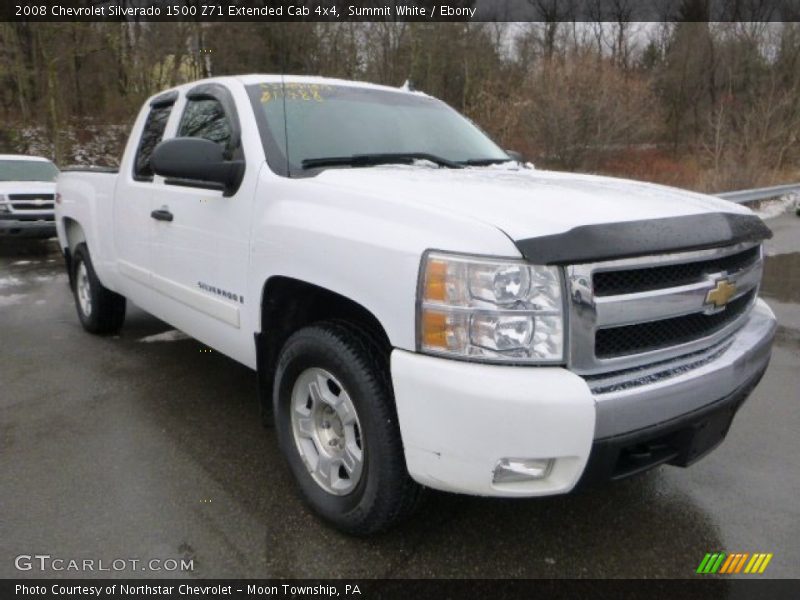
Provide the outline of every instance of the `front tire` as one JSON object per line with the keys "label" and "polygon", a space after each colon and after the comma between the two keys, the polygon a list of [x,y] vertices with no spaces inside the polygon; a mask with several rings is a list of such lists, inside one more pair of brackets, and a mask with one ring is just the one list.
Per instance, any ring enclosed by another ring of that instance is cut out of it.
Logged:
{"label": "front tire", "polygon": [[72,264],[72,277],[73,293],[79,318],[85,330],[94,334],[110,334],[118,332],[124,323],[126,308],[126,298],[104,287],[99,280],[94,270],[86,243],[81,243],[75,248]]}
{"label": "front tire", "polygon": [[305,500],[324,519],[339,529],[350,534],[367,535],[384,530],[409,515],[417,505],[422,488],[409,477],[406,467],[389,374],[388,351],[366,330],[352,324],[337,321],[322,323],[302,329],[291,336],[282,349],[277,366],[273,394],[276,430],[280,447]]}

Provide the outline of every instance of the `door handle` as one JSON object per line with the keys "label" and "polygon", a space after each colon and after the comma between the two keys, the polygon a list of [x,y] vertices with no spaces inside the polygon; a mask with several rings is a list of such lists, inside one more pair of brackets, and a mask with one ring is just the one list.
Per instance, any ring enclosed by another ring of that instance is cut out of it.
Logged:
{"label": "door handle", "polygon": [[172,213],[167,209],[163,208],[161,209],[154,210],[150,213],[152,218],[160,221],[172,222],[174,217]]}

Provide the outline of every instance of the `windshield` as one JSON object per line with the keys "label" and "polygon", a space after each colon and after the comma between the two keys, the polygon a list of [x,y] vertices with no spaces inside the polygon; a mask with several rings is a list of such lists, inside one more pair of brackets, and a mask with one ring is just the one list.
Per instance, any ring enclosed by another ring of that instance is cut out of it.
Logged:
{"label": "windshield", "polygon": [[0,181],[24,181],[53,182],[58,174],[58,170],[53,163],[46,161],[16,160],[0,160]]}
{"label": "windshield", "polygon": [[[440,163],[499,162],[510,160],[508,155],[467,119],[439,100],[422,95],[360,87],[301,83],[270,83],[250,86],[249,91],[261,125],[268,159],[272,153],[271,167],[283,165],[277,172],[286,171],[288,129],[288,171],[292,174],[323,163],[320,159],[359,157],[367,155],[425,155],[441,159]],[[367,166],[372,163],[364,160],[349,164],[339,161],[344,166]]]}

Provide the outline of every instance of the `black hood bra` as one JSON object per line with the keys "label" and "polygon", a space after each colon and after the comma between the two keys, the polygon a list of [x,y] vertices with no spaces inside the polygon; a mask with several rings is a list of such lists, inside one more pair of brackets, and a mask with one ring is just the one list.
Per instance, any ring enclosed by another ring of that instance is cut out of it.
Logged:
{"label": "black hood bra", "polygon": [[574,264],[636,257],[640,256],[707,249],[747,242],[758,242],[772,237],[772,232],[758,216],[729,213],[711,213],[665,218],[578,226],[563,233],[533,238],[515,240],[515,244],[526,260],[538,264]]}

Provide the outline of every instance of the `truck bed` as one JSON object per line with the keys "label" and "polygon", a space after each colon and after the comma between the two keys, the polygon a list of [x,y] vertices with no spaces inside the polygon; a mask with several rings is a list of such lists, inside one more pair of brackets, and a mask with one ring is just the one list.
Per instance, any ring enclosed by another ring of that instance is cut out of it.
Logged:
{"label": "truck bed", "polygon": [[[96,269],[103,270],[105,263],[113,260],[113,250],[110,246],[113,236],[108,233],[113,230],[113,199],[117,181],[118,169],[102,167],[70,167],[61,171],[56,182],[57,199],[56,210],[56,226],[61,231],[70,220],[80,224],[89,247],[93,249]],[[67,240],[65,235],[61,240]]]}

